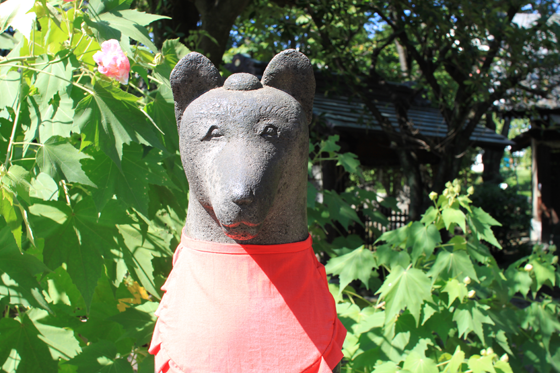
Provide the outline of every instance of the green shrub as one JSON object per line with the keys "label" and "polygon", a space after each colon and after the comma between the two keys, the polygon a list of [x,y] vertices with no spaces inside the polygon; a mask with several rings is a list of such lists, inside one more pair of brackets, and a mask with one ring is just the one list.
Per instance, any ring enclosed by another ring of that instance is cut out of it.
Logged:
{"label": "green shrub", "polygon": [[[554,247],[535,246],[532,253],[510,265],[506,270],[501,270],[485,244],[501,247],[491,229],[500,224],[481,208],[473,206],[468,196],[473,192],[463,194],[458,182],[448,183],[443,195],[430,194],[435,205],[428,209],[421,220],[382,235],[374,251],[369,251],[362,246],[343,255],[330,259],[326,266],[327,272],[339,278],[339,285],[331,284],[331,290],[336,299],[339,316],[349,332],[344,346],[345,372],[501,372],[547,372],[560,369],[559,302],[546,293],[557,288],[560,276]],[[365,289],[356,289],[347,285],[354,280],[359,280]],[[440,231],[448,231],[452,238],[443,243]],[[457,225],[466,234],[451,236]],[[385,277],[381,284],[378,277]]]}
{"label": "green shrub", "polygon": [[531,224],[531,207],[528,200],[525,196],[519,194],[516,187],[509,187],[504,190],[497,184],[493,183],[484,183],[475,187],[475,191],[471,198],[474,206],[483,207],[492,216],[501,223],[501,226],[494,226],[492,229],[497,239],[505,250],[515,250],[519,248],[521,238],[527,237]]}

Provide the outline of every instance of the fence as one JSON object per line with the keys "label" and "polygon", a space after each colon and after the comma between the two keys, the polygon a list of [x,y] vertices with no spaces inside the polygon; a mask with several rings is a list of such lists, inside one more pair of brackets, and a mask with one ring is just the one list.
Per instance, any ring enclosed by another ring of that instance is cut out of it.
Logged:
{"label": "fence", "polygon": [[391,210],[391,209],[380,206],[379,211],[388,219],[388,224],[384,225],[380,222],[371,220],[363,211],[357,211],[360,218],[364,224],[363,227],[356,225],[351,229],[349,233],[359,235],[364,240],[366,248],[372,249],[375,241],[379,238],[382,233],[400,228],[408,223],[408,211],[404,210],[400,212]]}

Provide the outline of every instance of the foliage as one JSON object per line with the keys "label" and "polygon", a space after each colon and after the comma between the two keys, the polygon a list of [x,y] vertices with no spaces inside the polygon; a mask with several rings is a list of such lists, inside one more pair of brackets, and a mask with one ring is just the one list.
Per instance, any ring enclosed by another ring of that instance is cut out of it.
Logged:
{"label": "foliage", "polygon": [[[7,57],[0,60],[0,155],[4,156],[0,168],[0,365],[3,372],[153,372],[153,358],[147,353],[161,287],[170,270],[172,250],[177,245],[186,216],[188,186],[181,165],[169,77],[172,68],[189,49],[176,40],[164,41],[161,51],[155,49],[146,26],[160,17],[129,9],[129,0],[51,1],[10,0],[1,4],[0,29],[16,28],[16,35],[1,34],[13,47]],[[482,240],[499,247],[491,228],[499,224],[480,208],[474,206],[456,183],[450,185],[420,220],[393,231],[375,232],[379,245],[371,252],[360,237],[346,234],[351,225],[363,225],[356,208],[383,227],[388,219],[376,210],[379,205],[396,209],[394,199],[380,199],[373,191],[355,186],[340,194],[308,184],[308,219],[316,253],[326,262],[339,315],[349,332],[344,348],[346,372],[447,371],[497,372],[522,371],[529,365],[543,372],[559,368],[558,304],[544,289],[556,288],[560,280],[553,248],[536,247],[531,255],[512,264],[506,271],[499,269]],[[93,56],[103,41],[116,39],[129,58],[132,73],[128,85],[122,85],[96,71]],[[352,153],[340,153],[336,135],[310,145],[309,176],[319,162],[334,160],[357,180],[364,178],[359,162]],[[332,241],[325,231],[336,230],[340,236]]]}
{"label": "foliage", "polygon": [[339,283],[330,285],[336,300],[339,317],[349,332],[343,350],[345,357],[344,372],[516,372],[531,371],[548,372],[560,369],[560,342],[558,338],[560,307],[558,300],[549,295],[551,291],[558,291],[559,271],[554,247],[535,246],[531,254],[517,261],[504,270],[499,268],[486,245],[501,248],[491,229],[501,225],[481,208],[473,206],[469,197],[473,191],[471,186],[466,194],[462,193],[459,181],[447,185],[442,195],[431,194],[434,205],[427,210],[420,221],[412,222],[396,230],[383,233],[372,252],[362,246],[342,252],[327,263],[327,274],[338,275]]}
{"label": "foliage", "polygon": [[[159,52],[151,42],[146,25],[162,17],[128,9],[131,1],[25,1],[11,0],[0,5],[2,31],[9,26],[18,31],[11,37],[14,46],[7,57],[0,60],[0,133],[2,137],[0,175],[1,192],[0,243],[0,304],[2,311],[0,322],[0,368],[7,372],[109,372],[153,371],[153,358],[147,354],[147,344],[151,337],[161,286],[170,269],[170,256],[179,239],[186,214],[188,186],[181,165],[169,77],[170,70],[188,50],[175,40],[166,41]],[[102,42],[115,38],[127,55],[133,72],[128,85],[123,85],[97,72],[93,58]],[[12,12],[5,11],[17,3]]]}
{"label": "foliage", "polygon": [[[552,98],[558,84],[560,53],[557,41],[560,35],[557,1],[511,1],[495,2],[464,0],[422,1],[348,0],[333,2],[304,0],[300,1],[275,1],[285,7],[258,0],[246,10],[238,23],[237,51],[252,53],[256,58],[266,57],[270,50],[294,46],[310,56],[314,64],[327,75],[326,84],[339,80],[344,83],[324,89],[329,93],[361,100],[390,141],[405,174],[410,191],[410,217],[417,220],[425,206],[427,190],[442,192],[446,182],[458,177],[472,143],[471,135],[486,114],[497,109],[525,103],[534,103],[542,97]],[[408,114],[408,108],[421,98],[422,103],[438,109],[447,127],[443,136],[430,136]],[[421,160],[426,151],[431,155],[431,173],[424,172]],[[382,110],[383,105],[391,105],[395,111],[392,123]],[[381,94],[387,98],[379,100]]]}
{"label": "foliage", "polygon": [[519,194],[516,187],[509,187],[504,190],[497,184],[493,183],[484,183],[475,187],[475,191],[472,197],[473,205],[481,207],[502,224],[501,226],[493,227],[493,231],[497,239],[501,244],[504,249],[511,249],[517,246],[522,235],[529,231],[531,224],[531,207],[526,197]]}

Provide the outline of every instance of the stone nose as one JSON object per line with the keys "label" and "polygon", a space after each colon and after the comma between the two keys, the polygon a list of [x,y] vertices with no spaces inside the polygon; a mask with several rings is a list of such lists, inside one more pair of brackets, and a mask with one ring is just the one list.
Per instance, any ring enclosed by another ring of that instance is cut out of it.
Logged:
{"label": "stone nose", "polygon": [[233,202],[239,206],[247,205],[251,204],[254,200],[254,194],[252,190],[248,188],[244,188],[240,186],[233,188],[233,189],[231,197]]}

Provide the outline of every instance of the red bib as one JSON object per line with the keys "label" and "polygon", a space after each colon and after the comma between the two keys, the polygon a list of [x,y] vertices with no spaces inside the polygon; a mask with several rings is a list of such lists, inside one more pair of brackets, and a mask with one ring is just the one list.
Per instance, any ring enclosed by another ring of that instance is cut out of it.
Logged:
{"label": "red bib", "polygon": [[156,313],[158,318],[149,352],[155,355],[156,372],[175,373],[331,373],[343,356],[341,349],[347,332],[337,317],[334,299],[329,291],[324,266],[317,261],[311,246],[311,237],[301,242],[276,245],[258,245],[224,244],[193,240],[184,236],[174,255],[172,272],[162,289],[166,292]]}

